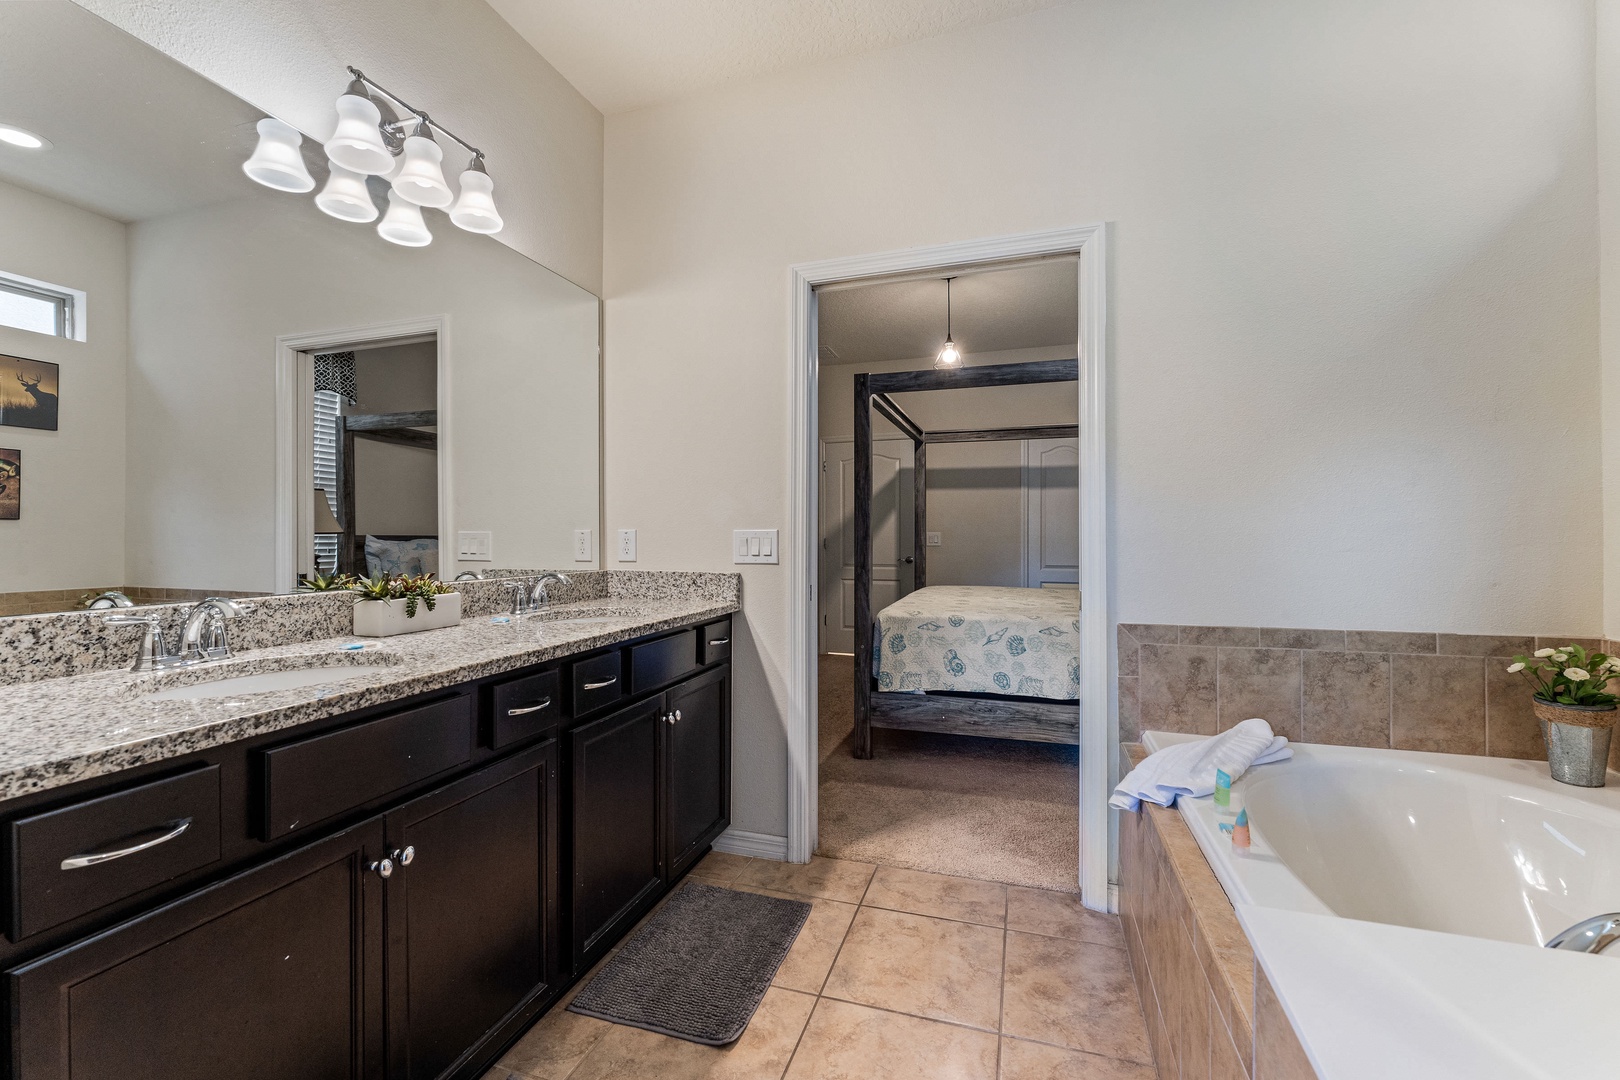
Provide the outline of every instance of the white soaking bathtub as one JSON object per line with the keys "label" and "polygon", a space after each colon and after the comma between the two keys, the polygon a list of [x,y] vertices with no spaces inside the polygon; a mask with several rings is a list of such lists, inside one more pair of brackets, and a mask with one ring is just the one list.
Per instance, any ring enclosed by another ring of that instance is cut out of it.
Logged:
{"label": "white soaking bathtub", "polygon": [[[1178,800],[1180,811],[1227,894],[1308,1055],[1322,1080],[1439,1080],[1570,1080],[1620,1076],[1613,1018],[1620,994],[1620,945],[1600,956],[1545,950],[1545,940],[1589,916],[1620,911],[1620,773],[1603,789],[1572,788],[1552,781],[1543,762],[1294,743],[1294,759],[1249,770],[1233,787],[1251,817],[1252,849],[1235,852],[1209,798]],[[1150,751],[1198,737],[1147,731],[1142,741]]]}

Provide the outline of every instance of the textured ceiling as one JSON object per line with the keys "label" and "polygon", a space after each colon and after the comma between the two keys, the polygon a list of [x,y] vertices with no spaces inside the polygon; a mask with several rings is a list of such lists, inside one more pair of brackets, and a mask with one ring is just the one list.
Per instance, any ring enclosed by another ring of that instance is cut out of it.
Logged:
{"label": "textured ceiling", "polygon": [[[951,286],[951,332],[957,344],[969,354],[1054,346],[1075,346],[1078,336],[1078,260],[1067,258],[957,276]],[[818,341],[822,365],[873,364],[887,361],[933,357],[942,346],[946,331],[946,285],[941,278],[897,281],[822,291],[818,297]]]}
{"label": "textured ceiling", "polygon": [[1056,6],[1061,0],[691,0],[490,0],[492,6],[587,98],[605,113],[623,112],[679,97],[709,86],[929,37],[951,30]]}

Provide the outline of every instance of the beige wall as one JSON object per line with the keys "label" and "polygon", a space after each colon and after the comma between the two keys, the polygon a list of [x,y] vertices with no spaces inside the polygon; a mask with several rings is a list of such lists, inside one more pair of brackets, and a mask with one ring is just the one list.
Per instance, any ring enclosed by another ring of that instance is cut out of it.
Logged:
{"label": "beige wall", "polygon": [[[332,106],[348,81],[345,65],[356,66],[484,149],[506,226],[499,240],[595,293],[601,293],[602,115],[482,0],[347,0],[312,4],[304,0],[188,0],[184,3],[153,3],[148,0],[77,0],[81,5],[167,53],[233,93],[323,141],[337,121]],[[446,170],[465,166],[446,146]]]}
{"label": "beige wall", "polygon": [[[438,535],[438,454],[427,449],[357,438],[354,452],[357,463],[356,509],[357,529],[361,534],[400,535]],[[345,413],[370,414],[430,410],[437,409],[436,344],[427,342],[360,351],[356,355],[357,406],[344,406]],[[454,541],[441,539],[441,546]]]}
{"label": "beige wall", "polygon": [[[730,529],[788,525],[789,266],[799,262],[1100,221],[1113,222],[1109,375],[1112,577],[1116,617],[1145,622],[1597,633],[1602,621],[1599,421],[1592,8],[1585,0],[1360,2],[1105,0],[1050,10],[706,93],[682,102],[609,118],[606,136],[606,526],[639,524],[642,567],[728,569]],[[737,650],[736,827],[782,833],[789,591],[785,565],[744,567],[744,639]]]}
{"label": "beige wall", "polygon": [[126,229],[123,224],[39,194],[0,182],[0,270],[86,292],[87,340],[80,342],[0,326],[0,353],[60,364],[59,430],[55,432],[0,426],[0,446],[21,450],[24,476],[20,520],[0,522],[0,593],[113,586],[124,582],[124,484],[125,368],[128,324],[127,313]]}
{"label": "beige wall", "polygon": [[1606,637],[1620,637],[1620,0],[1596,0],[1596,118],[1599,195],[1599,226],[1601,249],[1601,394],[1603,418],[1602,469],[1604,521],[1603,627]]}

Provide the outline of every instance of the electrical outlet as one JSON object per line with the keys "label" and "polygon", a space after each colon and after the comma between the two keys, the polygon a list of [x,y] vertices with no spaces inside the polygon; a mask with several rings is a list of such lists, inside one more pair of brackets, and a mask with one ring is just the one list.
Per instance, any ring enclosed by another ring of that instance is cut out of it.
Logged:
{"label": "electrical outlet", "polygon": [[594,546],[592,540],[593,529],[574,529],[573,534],[573,556],[575,562],[591,562],[594,558]]}
{"label": "electrical outlet", "polygon": [[773,529],[769,530],[735,530],[733,536],[733,564],[779,564],[778,530]]}
{"label": "electrical outlet", "polygon": [[493,561],[492,550],[492,533],[488,531],[458,531],[457,556],[461,561],[471,561],[488,562]]}
{"label": "electrical outlet", "polygon": [[635,562],[637,558],[636,529],[618,529],[618,549],[617,558],[619,562]]}
{"label": "electrical outlet", "polygon": [[936,532],[930,531],[925,533],[926,541],[926,546],[931,547],[941,546],[942,542],[942,537],[940,532]]}

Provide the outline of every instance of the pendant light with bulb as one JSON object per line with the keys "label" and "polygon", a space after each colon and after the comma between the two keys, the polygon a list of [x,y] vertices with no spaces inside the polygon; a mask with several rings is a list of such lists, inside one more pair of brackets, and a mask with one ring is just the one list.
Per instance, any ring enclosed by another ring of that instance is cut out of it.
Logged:
{"label": "pendant light with bulb", "polygon": [[[421,208],[445,209],[452,223],[466,231],[487,235],[499,232],[505,225],[493,199],[493,183],[480,150],[353,68],[348,68],[352,79],[336,103],[338,118],[333,135],[323,145],[330,166],[327,181],[315,198],[318,209],[340,220],[362,223],[377,221],[380,212],[367,179],[378,176],[390,186],[387,209],[376,229],[385,240],[410,247],[427,246],[432,238]],[[249,178],[276,190],[302,193],[312,191],[317,184],[302,159],[302,132],[269,116],[258,123],[258,146],[243,167]],[[473,155],[458,179],[459,192],[450,188],[442,167],[444,153],[435,136],[445,136]]]}
{"label": "pendant light with bulb", "polygon": [[953,340],[951,332],[951,284],[953,277],[945,278],[947,286],[947,335],[944,345],[936,357],[934,363],[935,369],[956,369],[961,366],[962,355],[960,350]]}

